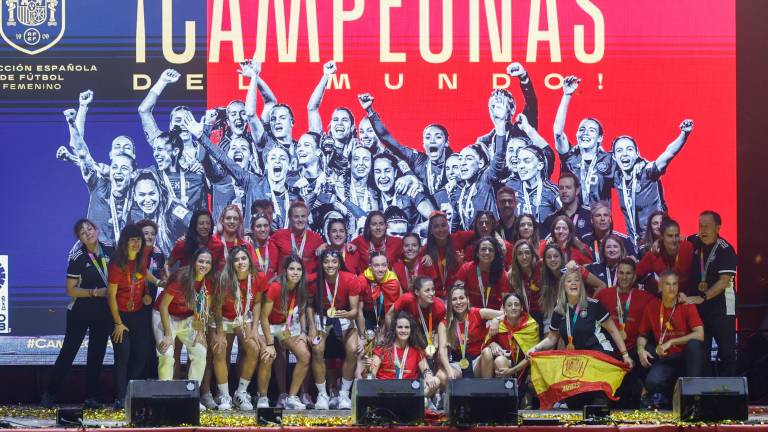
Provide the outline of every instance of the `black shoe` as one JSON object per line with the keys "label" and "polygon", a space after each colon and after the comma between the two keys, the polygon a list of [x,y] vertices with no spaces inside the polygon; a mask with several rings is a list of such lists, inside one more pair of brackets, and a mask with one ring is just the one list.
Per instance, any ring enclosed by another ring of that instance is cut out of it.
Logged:
{"label": "black shoe", "polygon": [[641,407],[646,410],[653,410],[654,408],[654,404],[651,393],[646,393],[641,396]]}
{"label": "black shoe", "polygon": [[41,397],[41,401],[40,403],[44,408],[48,408],[49,409],[54,407],[55,403],[54,397],[48,392],[44,392]]}
{"label": "black shoe", "polygon": [[114,403],[113,408],[114,410],[119,411],[124,409],[124,400],[121,398],[117,398]]}
{"label": "black shoe", "polygon": [[96,399],[92,398],[86,398],[84,402],[84,408],[89,409],[98,409],[102,408],[102,404]]}

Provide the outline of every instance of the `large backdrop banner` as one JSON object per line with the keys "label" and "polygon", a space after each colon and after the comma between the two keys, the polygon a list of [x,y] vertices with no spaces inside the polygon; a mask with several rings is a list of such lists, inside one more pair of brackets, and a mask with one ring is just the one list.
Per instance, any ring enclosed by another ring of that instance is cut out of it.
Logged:
{"label": "large backdrop banner", "polygon": [[267,198],[275,207],[274,228],[284,227],[286,203],[299,197],[311,204],[310,226],[320,232],[329,218],[344,218],[355,235],[369,210],[384,210],[393,234],[422,229],[432,211],[441,210],[449,214],[453,230],[469,228],[477,211],[496,212],[495,191],[506,185],[516,192],[518,213],[531,213],[541,224],[562,205],[557,189],[559,173],[566,168],[580,177],[583,203],[608,200],[616,229],[638,243],[652,211],[665,208],[681,224],[683,234],[694,233],[699,211],[712,208],[724,217],[723,236],[736,244],[736,76],[735,5],[733,0],[618,1],[602,0],[84,0],[4,0],[0,6],[0,169],[3,210],[0,222],[0,354],[55,354],[68,302],[64,287],[68,254],[76,240],[71,228],[75,220],[87,216],[97,223],[102,240],[114,243],[123,225],[147,218],[161,226],[156,245],[166,253],[184,231],[194,210],[208,207],[217,219],[226,205],[237,202],[248,216],[254,201]]}

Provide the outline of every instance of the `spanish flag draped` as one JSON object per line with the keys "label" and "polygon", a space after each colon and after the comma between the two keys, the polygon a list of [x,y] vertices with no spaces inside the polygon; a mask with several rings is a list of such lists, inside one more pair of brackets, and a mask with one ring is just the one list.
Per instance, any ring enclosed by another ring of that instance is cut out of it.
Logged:
{"label": "spanish flag draped", "polygon": [[396,274],[392,271],[388,269],[381,281],[377,282],[372,269],[369,267],[364,270],[363,276],[371,285],[373,301],[378,301],[379,297],[383,294],[384,298],[384,312],[388,311],[391,305],[398,299],[402,292],[399,281]]}
{"label": "spanish flag draped", "polygon": [[[513,326],[505,319],[499,324],[498,335],[511,334],[515,342],[520,348],[523,353],[527,352],[539,342],[539,335],[538,324],[535,320],[531,319],[529,315],[523,313],[515,326]],[[486,337],[485,346],[490,341],[491,337]]]}
{"label": "spanish flag draped", "polygon": [[602,352],[586,350],[553,350],[533,353],[531,357],[532,383],[539,398],[542,409],[551,409],[554,403],[578,394],[594,391],[603,391],[611,400],[616,400],[615,393],[629,369],[625,364]]}

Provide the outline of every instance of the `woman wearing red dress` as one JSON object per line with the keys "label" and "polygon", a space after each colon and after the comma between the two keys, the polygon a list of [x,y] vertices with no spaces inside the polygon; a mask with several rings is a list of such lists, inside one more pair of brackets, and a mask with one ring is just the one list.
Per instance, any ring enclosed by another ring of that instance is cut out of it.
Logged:
{"label": "woman wearing red dress", "polygon": [[437,274],[435,281],[436,294],[442,299],[446,296],[448,287],[452,286],[455,281],[455,275],[464,260],[461,250],[457,250],[454,244],[450,231],[450,226],[447,218],[445,214],[441,212],[434,212],[428,222],[428,235],[426,244],[422,250],[423,257],[421,261],[422,265],[429,265],[433,266]]}
{"label": "woman wearing red dress", "polygon": [[396,317],[393,324],[389,329],[382,345],[376,347],[370,360],[371,373],[378,379],[415,379],[424,378],[425,396],[430,397],[440,388],[440,381],[433,373],[428,364],[424,351],[425,343],[421,334],[415,330],[417,325],[414,321],[412,316],[407,312],[401,310]]}
{"label": "woman wearing red dress", "polygon": [[152,301],[146,281],[162,287],[162,283],[147,271],[146,259],[152,249],[146,248],[143,233],[136,225],[126,225],[121,232],[118,244],[111,258],[108,269],[107,302],[115,325],[112,333],[113,347],[115,355],[115,370],[114,374],[116,395],[115,407],[122,409],[128,380],[141,378],[148,357],[152,346],[151,320],[148,306]]}
{"label": "woman wearing red dress", "polygon": [[225,258],[229,255],[229,251],[235,247],[241,245],[245,245],[251,255],[255,257],[253,247],[245,238],[242,212],[239,205],[231,204],[226,206],[221,214],[217,227],[217,237],[223,245],[224,253]]}
{"label": "woman wearing red dress", "polygon": [[392,268],[405,291],[412,292],[414,279],[418,276],[427,276],[435,279],[437,276],[433,266],[426,266],[421,263],[421,239],[417,233],[406,233],[402,239],[403,245],[403,251],[401,256],[392,264]]}
{"label": "woman wearing red dress", "polygon": [[211,214],[206,210],[196,210],[191,217],[189,226],[184,237],[176,241],[174,245],[169,259],[168,266],[172,269],[177,263],[181,266],[186,266],[190,264],[192,256],[201,247],[205,247],[212,253],[214,269],[219,270],[223,268],[226,257],[224,255],[224,246],[219,239],[213,236],[213,220]]}
{"label": "woman wearing red dress", "polygon": [[257,267],[260,272],[264,273],[269,282],[276,276],[279,265],[277,250],[275,247],[270,247],[271,223],[269,217],[264,213],[257,213],[252,218],[251,226],[252,230],[251,236],[254,256]]}
{"label": "woman wearing red dress", "polygon": [[[279,278],[270,284],[261,309],[261,322],[265,345],[265,351],[274,351],[276,339],[282,348],[290,351],[297,359],[284,405],[285,409],[305,409],[306,407],[299,399],[298,392],[308,372],[311,360],[308,337],[306,331],[306,309],[308,302],[308,292],[306,276],[301,258],[293,255],[284,260]],[[257,407],[268,407],[269,402],[266,396],[272,372],[272,358],[276,358],[276,353],[262,358],[258,372],[258,383],[260,396]],[[285,367],[276,370],[285,372]]]}
{"label": "woman wearing red dress", "polygon": [[328,410],[330,400],[326,387],[326,347],[331,346],[345,353],[342,369],[342,385],[339,395],[339,409],[351,409],[351,401],[349,397],[357,364],[357,357],[359,338],[353,322],[358,317],[359,285],[357,276],[344,270],[340,251],[331,248],[324,250],[319,259],[320,263],[318,274],[310,282],[310,296],[313,300],[307,307],[308,334],[312,347],[312,369],[318,392],[315,409]]}
{"label": "woman wearing red dress", "polygon": [[551,237],[546,241],[541,241],[539,247],[539,256],[543,255],[543,251],[547,244],[552,243],[557,244],[560,248],[564,256],[566,262],[572,260],[581,265],[587,265],[593,262],[591,253],[586,245],[575,236],[575,228],[570,218],[564,215],[559,215],[553,219],[551,229]]}
{"label": "woman wearing red dress", "polygon": [[438,337],[440,341],[439,358],[443,374],[449,379],[471,378],[475,377],[488,378],[493,377],[494,360],[490,352],[481,355],[483,343],[487,334],[486,321],[502,315],[499,310],[471,307],[465,288],[458,284],[453,286],[449,294],[450,303],[445,320],[438,325]]}
{"label": "woman wearing red dress", "polygon": [[401,255],[403,246],[401,238],[387,235],[387,223],[383,212],[379,211],[371,211],[366,218],[363,230],[363,234],[353,239],[351,244],[355,246],[359,255],[358,265],[356,269],[349,269],[358,274],[362,273],[370,262],[370,257],[373,252],[383,252],[387,255],[389,262],[395,262],[397,258]]}
{"label": "woman wearing red dress", "polygon": [[[679,223],[669,218],[664,218],[661,224],[660,231],[661,235],[658,247],[652,249],[644,255],[637,267],[637,279],[641,280],[652,273],[657,276],[667,271],[673,271],[679,276],[679,286],[684,288],[688,286],[694,260],[694,245],[686,239],[681,240]],[[655,277],[644,279],[645,290],[660,296],[658,285]]]}
{"label": "woman wearing red dress", "polygon": [[262,294],[267,288],[266,278],[258,270],[246,246],[240,245],[233,248],[228,256],[226,266],[221,275],[219,284],[215,293],[214,304],[215,329],[210,330],[210,343],[213,353],[213,367],[219,393],[219,410],[228,410],[232,408],[233,398],[229,396],[228,377],[231,347],[236,336],[238,340],[238,349],[244,351],[239,383],[234,395],[235,406],[242,410],[249,410],[253,408],[247,389],[256,367],[263,348],[259,342],[258,333]]}
{"label": "woman wearing red dress", "polygon": [[500,309],[502,296],[509,291],[509,283],[504,273],[503,254],[496,237],[486,236],[476,242],[472,256],[473,260],[465,263],[461,266],[456,274],[456,281],[464,283],[470,302],[484,308]]}
{"label": "woman wearing red dress", "polygon": [[186,348],[189,358],[188,378],[201,382],[206,366],[206,340],[205,332],[209,319],[209,308],[213,285],[212,254],[205,248],[200,248],[193,257],[193,264],[177,271],[171,278],[165,290],[161,292],[154,306],[152,317],[152,326],[155,338],[158,361],[158,376],[160,380],[172,380],[174,373],[174,343],[177,337]]}

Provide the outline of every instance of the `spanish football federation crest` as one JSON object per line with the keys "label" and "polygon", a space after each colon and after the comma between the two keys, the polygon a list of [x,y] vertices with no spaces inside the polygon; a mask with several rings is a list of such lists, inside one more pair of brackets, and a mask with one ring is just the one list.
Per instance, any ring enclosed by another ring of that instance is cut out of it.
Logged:
{"label": "spanish football federation crest", "polygon": [[0,5],[0,33],[5,41],[14,48],[27,54],[34,55],[44,51],[56,44],[63,36],[65,29],[65,6],[66,0],[0,0],[4,4]]}

